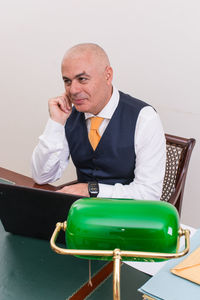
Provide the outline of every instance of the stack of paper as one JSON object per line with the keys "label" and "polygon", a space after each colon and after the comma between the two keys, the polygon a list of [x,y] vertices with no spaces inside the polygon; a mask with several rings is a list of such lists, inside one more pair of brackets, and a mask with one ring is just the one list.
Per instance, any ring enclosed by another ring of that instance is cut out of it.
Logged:
{"label": "stack of paper", "polygon": [[196,299],[200,299],[200,285],[197,284],[172,274],[170,270],[176,266],[187,257],[196,249],[200,246],[200,228],[193,236],[191,240],[191,245],[189,253],[185,256],[181,258],[169,260],[160,271],[139,289],[140,292],[155,299],[163,300],[181,300]]}

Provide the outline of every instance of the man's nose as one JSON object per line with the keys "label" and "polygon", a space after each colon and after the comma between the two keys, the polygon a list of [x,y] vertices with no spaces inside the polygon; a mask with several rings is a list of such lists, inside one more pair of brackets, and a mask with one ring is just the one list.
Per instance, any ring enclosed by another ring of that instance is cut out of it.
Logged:
{"label": "man's nose", "polygon": [[70,87],[70,94],[73,95],[74,95],[80,92],[80,84],[76,81],[72,81]]}

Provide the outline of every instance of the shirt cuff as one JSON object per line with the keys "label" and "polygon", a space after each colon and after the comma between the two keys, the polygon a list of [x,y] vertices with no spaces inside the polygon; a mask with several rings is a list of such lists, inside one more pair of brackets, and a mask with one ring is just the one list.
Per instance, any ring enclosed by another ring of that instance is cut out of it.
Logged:
{"label": "shirt cuff", "polygon": [[114,187],[113,185],[103,184],[99,183],[99,192],[98,197],[101,198],[111,198],[113,193],[113,189]]}

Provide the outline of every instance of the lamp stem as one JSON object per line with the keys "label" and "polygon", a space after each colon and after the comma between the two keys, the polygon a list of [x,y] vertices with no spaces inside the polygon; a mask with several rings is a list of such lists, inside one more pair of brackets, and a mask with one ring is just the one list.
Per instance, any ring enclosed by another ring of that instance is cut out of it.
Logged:
{"label": "lamp stem", "polygon": [[121,258],[120,251],[119,249],[115,249],[113,252],[114,267],[113,274],[113,300],[120,300],[120,272]]}

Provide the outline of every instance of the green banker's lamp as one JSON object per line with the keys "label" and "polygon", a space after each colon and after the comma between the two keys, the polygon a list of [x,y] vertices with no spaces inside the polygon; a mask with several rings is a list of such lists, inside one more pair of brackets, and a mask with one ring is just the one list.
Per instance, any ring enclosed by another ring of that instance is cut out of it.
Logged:
{"label": "green banker's lamp", "polygon": [[[179,228],[179,218],[178,213],[174,206],[168,203],[160,201],[145,201],[126,199],[82,198],[76,201],[71,207],[68,215],[67,222],[57,224],[50,241],[52,249],[59,254],[70,255],[75,255],[81,258],[89,259],[114,260],[113,283],[113,300],[120,300],[120,264],[121,260],[138,261],[159,261],[184,256],[189,250],[189,231]],[[58,234],[61,229],[65,231],[67,249],[61,248],[55,244]],[[185,236],[185,250],[178,252],[180,236]]]}

